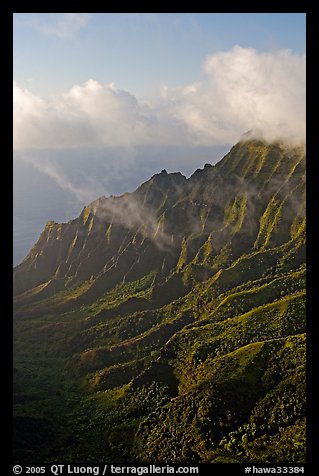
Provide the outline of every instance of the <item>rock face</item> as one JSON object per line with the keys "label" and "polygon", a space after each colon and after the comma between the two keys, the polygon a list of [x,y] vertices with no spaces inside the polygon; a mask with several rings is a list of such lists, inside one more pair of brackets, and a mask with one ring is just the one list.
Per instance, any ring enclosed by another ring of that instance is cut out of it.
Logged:
{"label": "rock face", "polygon": [[[47,454],[48,461],[60,452],[68,461],[84,461],[88,453],[103,461],[187,462],[192,461],[225,462],[229,461],[304,462],[304,442],[305,253],[305,151],[303,147],[290,149],[282,144],[269,144],[259,141],[239,142],[216,166],[207,165],[187,179],[179,173],[168,174],[164,169],[133,192],[117,197],[101,197],[85,208],[77,219],[61,224],[48,222],[38,241],[23,262],[14,269],[14,292],[16,359],[16,455],[30,463]],[[51,422],[47,414],[48,394],[58,386],[59,399],[51,404],[57,413],[63,399],[73,402],[72,408],[79,416],[64,414],[61,425],[46,437],[50,450],[36,453],[36,442],[26,443],[25,434],[30,426],[46,433]],[[79,436],[75,443],[67,441],[61,450],[57,442],[69,427]],[[35,377],[30,370],[37,359],[41,360],[40,390],[34,391]],[[29,395],[41,399],[40,411],[36,412]],[[91,426],[85,427],[86,418],[90,418]]]}

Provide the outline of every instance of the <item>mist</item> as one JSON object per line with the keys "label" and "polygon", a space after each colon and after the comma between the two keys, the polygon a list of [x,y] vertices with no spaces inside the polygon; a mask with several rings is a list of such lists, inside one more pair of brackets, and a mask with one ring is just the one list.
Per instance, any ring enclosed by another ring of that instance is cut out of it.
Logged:
{"label": "mist", "polygon": [[202,168],[205,163],[216,163],[230,150],[230,145],[211,147],[199,146],[195,147],[157,146],[92,148],[87,147],[70,149],[28,150],[19,150],[14,152],[13,210],[14,226],[14,264],[18,264],[26,255],[38,238],[48,220],[65,222],[76,217],[85,206],[100,196],[120,195],[126,192],[134,191],[137,187],[164,168],[169,172],[181,171],[185,176],[189,176],[198,168]]}

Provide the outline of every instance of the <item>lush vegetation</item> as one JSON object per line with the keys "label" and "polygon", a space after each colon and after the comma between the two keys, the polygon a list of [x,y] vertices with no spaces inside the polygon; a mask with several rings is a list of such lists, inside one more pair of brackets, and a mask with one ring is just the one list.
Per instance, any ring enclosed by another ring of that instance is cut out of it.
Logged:
{"label": "lush vegetation", "polygon": [[15,306],[14,323],[14,401],[15,459],[20,463],[61,462],[65,463],[124,462],[250,462],[299,463],[305,461],[305,160],[304,149],[287,150],[283,145],[251,141],[237,144],[215,167],[207,165],[187,180],[180,174],[157,174],[131,194],[120,197],[100,198],[84,209],[79,218],[64,224],[48,223],[37,243],[26,258],[14,271]]}

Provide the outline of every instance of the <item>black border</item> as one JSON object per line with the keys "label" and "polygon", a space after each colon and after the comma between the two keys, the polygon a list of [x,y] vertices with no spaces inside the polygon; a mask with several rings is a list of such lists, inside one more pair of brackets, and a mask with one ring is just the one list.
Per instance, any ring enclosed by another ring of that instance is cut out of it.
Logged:
{"label": "black border", "polygon": [[[236,2],[236,6],[227,2],[228,11],[220,4],[214,5],[214,13],[305,13],[307,20],[307,151],[308,155],[307,166],[307,216],[308,220],[307,235],[307,314],[308,320],[307,369],[307,460],[305,472],[312,474],[312,469],[319,469],[318,405],[319,401],[318,388],[318,358],[315,354],[318,347],[319,326],[318,305],[316,301],[319,293],[318,252],[318,244],[316,239],[319,229],[319,217],[316,212],[319,207],[319,199],[316,193],[319,188],[319,165],[318,144],[315,139],[318,135],[318,93],[319,83],[317,70],[319,54],[318,48],[319,12],[316,1],[290,2],[282,0],[275,2],[260,2],[249,5],[249,2]],[[2,59],[4,58],[2,73],[3,96],[6,100],[6,108],[1,108],[3,119],[2,124],[4,148],[2,152],[1,176],[2,206],[2,224],[1,235],[3,242],[1,249],[2,253],[2,304],[2,311],[2,339],[1,348],[5,365],[2,378],[1,393],[4,398],[0,414],[3,438],[9,446],[2,452],[5,462],[9,464],[8,473],[4,469],[3,474],[12,474],[12,419],[12,289],[11,280],[12,266],[13,218],[12,185],[13,175],[11,162],[13,137],[12,124],[13,114],[11,93],[13,74],[13,12],[25,13],[30,12],[68,12],[79,11],[86,12],[88,6],[97,13],[103,13],[108,5],[104,4],[102,9],[95,1],[89,5],[79,2],[63,2],[57,1],[44,3],[16,1],[0,6]],[[222,470],[229,471],[228,464],[215,464],[210,468],[203,464],[203,469],[213,469],[220,475]],[[232,474],[237,474],[235,467],[240,466],[239,474],[244,474],[243,465],[232,465]],[[148,11],[149,4],[146,8],[135,7],[141,12]],[[130,12],[130,8],[122,5],[126,12]],[[204,13],[206,8],[198,9]],[[161,4],[162,8],[166,10],[165,6]],[[256,463],[257,467],[263,465]]]}

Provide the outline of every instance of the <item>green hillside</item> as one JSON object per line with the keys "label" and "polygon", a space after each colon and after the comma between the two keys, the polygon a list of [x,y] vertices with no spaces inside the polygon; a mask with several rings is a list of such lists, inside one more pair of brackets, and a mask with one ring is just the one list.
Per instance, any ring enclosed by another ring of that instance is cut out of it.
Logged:
{"label": "green hillside", "polygon": [[38,241],[23,262],[14,269],[14,402],[15,458],[20,463],[62,462],[66,463],[127,462],[248,462],[301,463],[305,461],[305,228],[305,147],[291,149],[280,143],[268,144],[261,141],[239,142],[216,166],[207,165],[187,179],[179,173],[169,174],[164,170],[139,187],[135,192],[118,197],[101,197],[83,209],[79,217],[67,223],[48,222]]}

